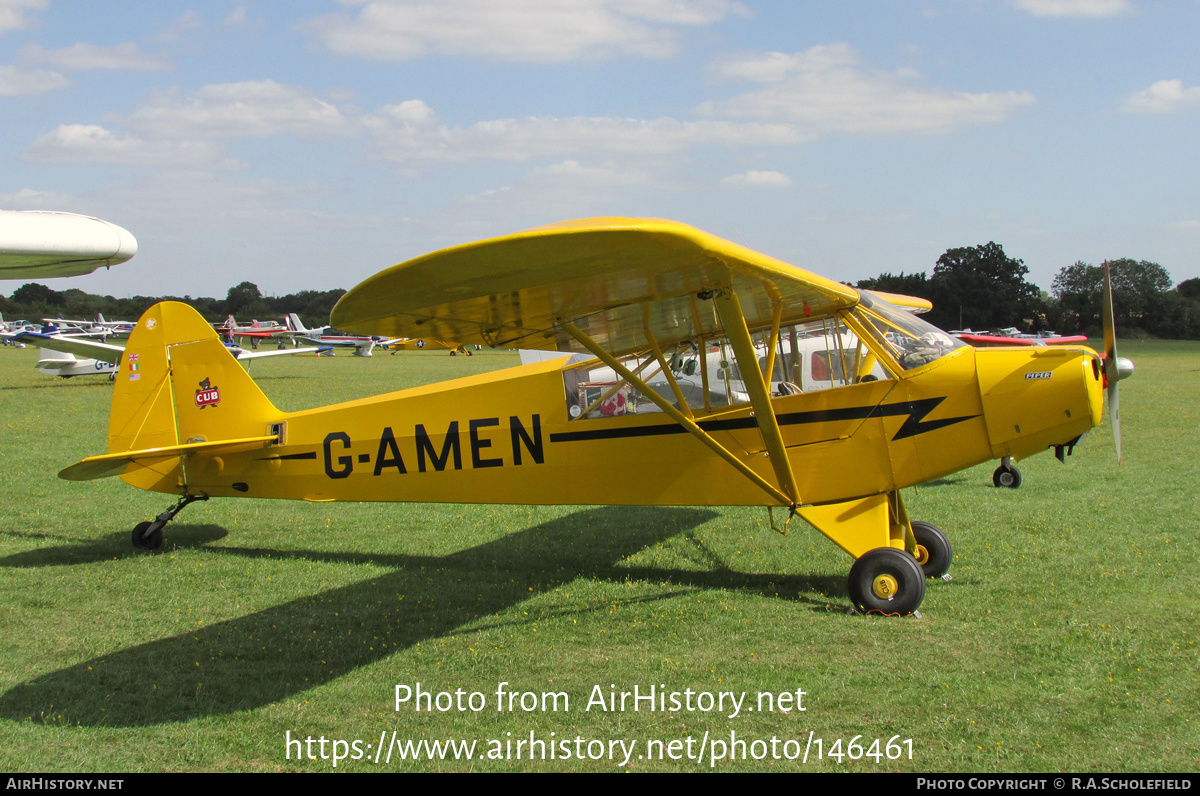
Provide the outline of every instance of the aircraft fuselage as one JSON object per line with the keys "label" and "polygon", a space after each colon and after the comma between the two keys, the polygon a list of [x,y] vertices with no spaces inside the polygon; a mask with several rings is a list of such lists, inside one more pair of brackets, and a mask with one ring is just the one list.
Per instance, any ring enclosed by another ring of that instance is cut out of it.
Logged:
{"label": "aircraft fuselage", "polygon": [[[661,412],[572,419],[564,395],[564,367],[550,361],[302,412],[272,414],[238,430],[239,402],[236,394],[202,402],[185,392],[176,399],[181,428],[217,435],[262,433],[277,425],[283,444],[240,452],[187,456],[180,471],[158,480],[153,488],[171,492],[192,491],[210,495],[331,500],[563,504],[698,505],[773,505],[770,496],[742,477]],[[771,399],[804,504],[837,502],[911,486],[1004,455],[1023,456],[1072,440],[1100,421],[1101,385],[1089,349],[962,349],[894,378]],[[772,479],[772,469],[749,405],[696,413],[697,424],[764,478]],[[202,381],[203,365],[176,360],[176,385]]]}

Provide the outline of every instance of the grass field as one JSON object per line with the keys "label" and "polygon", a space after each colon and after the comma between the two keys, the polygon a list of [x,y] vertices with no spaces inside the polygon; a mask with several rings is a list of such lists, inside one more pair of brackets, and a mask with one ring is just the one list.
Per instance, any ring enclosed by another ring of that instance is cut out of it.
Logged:
{"label": "grass field", "polygon": [[[247,499],[195,503],[167,527],[164,548],[151,555],[130,547],[131,528],[171,505],[168,496],[137,491],[116,479],[71,484],[55,477],[61,467],[103,450],[111,384],[99,379],[56,380],[33,371],[36,350],[0,349],[0,769],[7,771],[329,771],[341,749],[340,771],[470,770],[605,771],[618,769],[625,753],[609,758],[609,741],[636,742],[628,770],[705,770],[714,764],[686,756],[721,740],[739,759],[717,761],[716,770],[981,771],[1200,771],[1198,486],[1200,481],[1200,343],[1138,342],[1122,346],[1138,371],[1121,385],[1125,465],[1117,469],[1109,427],[1095,429],[1063,467],[1048,453],[1023,462],[1020,490],[995,489],[988,464],[907,493],[912,516],[943,526],[954,544],[953,581],[931,583],[919,619],[850,616],[844,580],[851,561],[815,532],[795,522],[787,538],[770,531],[764,510],[297,503]],[[255,363],[252,373],[280,408],[297,409],[516,364],[514,353],[489,352],[470,358],[417,352],[367,359],[294,357]],[[396,739],[476,741],[475,760],[373,761],[377,744]],[[603,710],[588,697],[635,688],[694,694],[691,710]],[[487,704],[481,711],[395,705],[397,684],[429,691],[479,693]],[[568,705],[496,711],[498,684],[513,692],[568,694]],[[759,692],[797,694],[806,710],[757,710]],[[701,693],[748,694],[742,709],[703,709]],[[532,733],[556,759],[510,759]],[[771,757],[808,749],[808,762]],[[498,747],[509,759],[486,759]]]}

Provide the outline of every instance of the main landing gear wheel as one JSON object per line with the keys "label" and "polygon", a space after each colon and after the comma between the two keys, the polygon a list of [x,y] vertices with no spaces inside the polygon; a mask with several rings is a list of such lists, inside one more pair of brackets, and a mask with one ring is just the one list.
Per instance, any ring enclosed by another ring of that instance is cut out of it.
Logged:
{"label": "main landing gear wheel", "polygon": [[993,472],[993,482],[995,487],[1006,487],[1014,489],[1020,487],[1022,480],[1020,472],[1014,465],[1001,465]]}
{"label": "main landing gear wheel", "polygon": [[931,523],[920,521],[912,521],[912,529],[917,543],[916,560],[927,578],[937,578],[945,575],[950,567],[952,559],[952,547],[947,535],[939,528]]}
{"label": "main landing gear wheel", "polygon": [[156,523],[147,521],[137,525],[133,531],[132,536],[132,542],[135,548],[153,550],[157,549],[163,544],[163,533],[161,524],[147,534],[147,530]]}
{"label": "main landing gear wheel", "polygon": [[876,611],[880,613],[906,615],[915,611],[922,602],[925,592],[925,573],[914,557],[905,551],[893,548],[876,548],[860,556],[851,567],[848,579],[848,589],[851,600],[856,608],[864,612]]}

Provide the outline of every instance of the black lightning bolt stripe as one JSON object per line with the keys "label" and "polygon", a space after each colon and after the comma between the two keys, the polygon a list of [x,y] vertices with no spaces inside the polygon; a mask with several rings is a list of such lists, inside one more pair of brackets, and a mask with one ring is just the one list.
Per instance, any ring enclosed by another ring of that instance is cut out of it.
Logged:
{"label": "black lightning bolt stripe", "polygon": [[878,406],[880,417],[908,415],[906,419],[892,439],[893,441],[937,430],[981,415],[971,415],[924,421],[925,417],[944,401],[946,397],[939,397]]}
{"label": "black lightning bolt stripe", "polygon": [[273,456],[261,457],[257,460],[295,460],[316,459],[318,454],[314,451],[310,452]]}
{"label": "black lightning bolt stripe", "polygon": [[[893,441],[915,436],[952,425],[979,416],[971,415],[925,421],[924,418],[945,400],[945,396],[911,401],[904,401],[891,404],[788,413],[777,415],[777,423],[781,426],[868,419],[877,415],[881,417],[908,416],[893,437]],[[686,429],[676,423],[620,429],[600,429],[554,433],[550,434],[550,442],[563,442],[665,435],[687,433]],[[697,424],[707,432],[754,428],[758,426],[754,417],[725,420],[701,421]]]}

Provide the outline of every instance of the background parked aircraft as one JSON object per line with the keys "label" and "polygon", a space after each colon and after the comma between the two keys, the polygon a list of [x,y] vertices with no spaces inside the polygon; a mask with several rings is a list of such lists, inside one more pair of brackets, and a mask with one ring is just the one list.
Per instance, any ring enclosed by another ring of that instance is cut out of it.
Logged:
{"label": "background parked aircraft", "polygon": [[[82,375],[108,374],[110,378],[115,374],[125,349],[123,345],[96,341],[87,338],[35,332],[22,332],[17,337],[18,341],[39,345],[42,353],[36,366],[39,371],[48,375],[67,377]],[[248,351],[238,346],[225,344],[231,355],[240,362],[267,357],[305,353],[323,353],[332,350],[328,345],[257,352]]]}
{"label": "background parked aircraft", "polygon": [[284,346],[286,340],[297,346],[295,332],[286,325],[271,321],[263,321],[253,320],[250,325],[239,325],[232,313],[222,325],[215,327],[228,343],[235,343],[241,339],[250,339],[251,348],[257,350],[260,341],[273,339],[278,341],[280,349]]}

